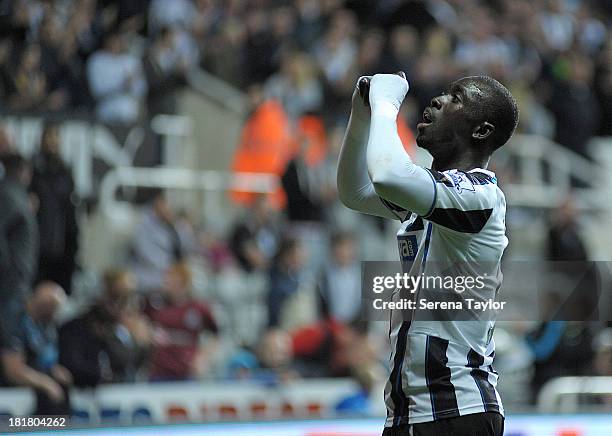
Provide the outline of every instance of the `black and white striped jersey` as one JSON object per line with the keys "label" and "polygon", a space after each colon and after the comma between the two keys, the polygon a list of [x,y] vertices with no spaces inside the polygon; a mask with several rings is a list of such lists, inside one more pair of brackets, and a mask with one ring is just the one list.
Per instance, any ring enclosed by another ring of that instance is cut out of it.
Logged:
{"label": "black and white striped jersey", "polygon": [[[401,310],[392,310],[389,333],[391,346],[390,373],[384,392],[387,411],[386,427],[418,423],[488,411],[504,412],[496,386],[498,376],[492,365],[495,347],[492,337],[495,320],[443,320],[420,316],[418,310],[411,313]],[[501,283],[500,261],[508,241],[505,235],[505,197],[497,185],[495,174],[487,170],[477,168],[470,171],[451,170],[442,172],[428,170],[434,187],[433,202],[429,211],[419,216],[383,199],[384,205],[403,221],[397,235],[398,246],[404,272],[413,275],[435,276],[453,270],[453,274],[473,275],[470,264],[486,265],[487,286],[478,290],[480,298],[495,299]],[[425,291],[420,289],[411,297],[418,300]],[[400,299],[402,292],[396,289],[394,300]]]}

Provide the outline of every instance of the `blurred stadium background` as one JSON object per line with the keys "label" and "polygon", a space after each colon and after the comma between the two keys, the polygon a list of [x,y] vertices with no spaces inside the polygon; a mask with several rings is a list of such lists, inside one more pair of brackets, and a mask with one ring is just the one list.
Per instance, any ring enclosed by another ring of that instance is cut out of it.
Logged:
{"label": "blurred stadium background", "polygon": [[[512,89],[522,111],[518,134],[491,162],[508,200],[507,224],[510,243],[504,261],[612,260],[612,218],[612,3],[608,0],[226,0],[0,0],[0,150],[3,165],[0,195],[0,302],[2,309],[2,379],[0,415],[71,414],[74,426],[109,427],[108,433],[207,434],[380,435],[383,413],[382,390],[388,353],[385,322],[359,322],[360,260],[395,260],[394,225],[348,211],[338,203],[335,190],[335,164],[357,76],[404,69],[412,86],[397,124],[407,152],[424,165],[428,159],[414,145],[413,128],[424,106],[454,78],[488,72]],[[510,435],[612,435],[612,328],[601,322],[499,323],[496,360]]]}

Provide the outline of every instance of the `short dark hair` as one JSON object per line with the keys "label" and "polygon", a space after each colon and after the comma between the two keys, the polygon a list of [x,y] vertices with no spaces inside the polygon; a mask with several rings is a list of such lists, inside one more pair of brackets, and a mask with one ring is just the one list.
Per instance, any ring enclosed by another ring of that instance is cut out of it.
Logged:
{"label": "short dark hair", "polygon": [[519,110],[516,101],[508,89],[502,84],[494,78],[487,76],[476,76],[467,78],[477,82],[486,87],[486,96],[482,102],[481,110],[486,119],[495,126],[495,130],[489,142],[491,148],[491,152],[504,145],[512,136],[517,126],[519,119]]}
{"label": "short dark hair", "polygon": [[289,236],[283,236],[280,241],[275,255],[275,261],[278,262],[285,258],[286,256],[294,250],[300,247],[300,241],[296,238]]}
{"label": "short dark hair", "polygon": [[9,153],[1,157],[0,162],[3,168],[5,176],[13,178],[17,177],[22,171],[29,169],[30,163],[20,155],[16,153]]}
{"label": "short dark hair", "polygon": [[50,131],[53,130],[59,129],[61,127],[61,123],[57,121],[51,120],[50,121],[46,121],[43,127],[41,138]]}
{"label": "short dark hair", "polygon": [[330,238],[330,243],[331,247],[335,247],[347,241],[353,241],[354,237],[353,233],[349,231],[345,230],[337,230],[332,233],[332,234]]}

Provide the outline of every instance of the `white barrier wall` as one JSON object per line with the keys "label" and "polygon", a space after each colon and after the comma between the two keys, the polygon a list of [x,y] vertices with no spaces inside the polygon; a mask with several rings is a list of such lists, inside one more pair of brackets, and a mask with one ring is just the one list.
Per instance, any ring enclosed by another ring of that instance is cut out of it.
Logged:
{"label": "white barrier wall", "polygon": [[[76,416],[75,420],[85,425],[95,425],[103,421],[125,425],[147,422],[160,423],[183,421],[200,422],[204,421],[270,419],[316,418],[334,416],[335,407],[341,400],[358,392],[359,388],[354,381],[347,379],[315,379],[276,386],[267,386],[260,383],[240,381],[214,382],[192,382],[148,383],[124,385],[103,385],[94,390],[72,390],[71,403]],[[0,390],[0,414],[20,416],[30,413],[34,405],[34,397],[28,389],[4,388]]]}

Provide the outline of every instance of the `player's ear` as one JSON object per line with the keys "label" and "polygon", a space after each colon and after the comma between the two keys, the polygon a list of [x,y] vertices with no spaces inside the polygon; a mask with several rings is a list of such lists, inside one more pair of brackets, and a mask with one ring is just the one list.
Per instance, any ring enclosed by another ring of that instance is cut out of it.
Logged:
{"label": "player's ear", "polygon": [[495,127],[490,123],[485,121],[474,128],[472,134],[472,138],[480,141],[485,140],[491,136],[495,130]]}

